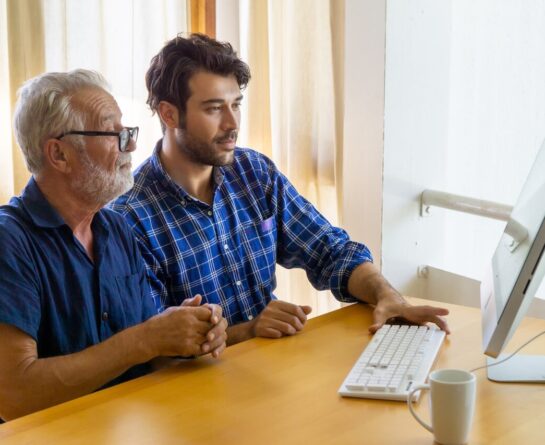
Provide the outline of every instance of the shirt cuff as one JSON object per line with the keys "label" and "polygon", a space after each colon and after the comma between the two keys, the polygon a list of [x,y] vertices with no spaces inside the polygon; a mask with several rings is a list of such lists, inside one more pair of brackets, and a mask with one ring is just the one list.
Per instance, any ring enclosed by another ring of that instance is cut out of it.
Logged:
{"label": "shirt cuff", "polygon": [[338,301],[346,303],[351,303],[359,301],[348,292],[348,281],[354,269],[361,264],[368,262],[373,262],[373,258],[371,253],[367,246],[355,242],[349,241],[343,249],[342,257],[338,261],[337,265],[330,279],[330,288],[333,295]]}

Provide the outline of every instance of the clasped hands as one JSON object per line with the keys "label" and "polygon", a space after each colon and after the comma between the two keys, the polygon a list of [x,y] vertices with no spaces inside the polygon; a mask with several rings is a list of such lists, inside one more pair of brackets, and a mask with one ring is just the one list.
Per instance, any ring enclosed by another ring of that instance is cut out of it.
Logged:
{"label": "clasped hands", "polygon": [[222,309],[220,305],[206,303],[201,305],[202,295],[197,295],[192,298],[184,300],[181,305],[169,307],[164,312],[152,318],[154,331],[151,337],[156,342],[156,356],[183,356],[187,357],[203,355],[209,353],[216,358],[225,350],[227,337],[226,331],[227,321],[222,315]]}

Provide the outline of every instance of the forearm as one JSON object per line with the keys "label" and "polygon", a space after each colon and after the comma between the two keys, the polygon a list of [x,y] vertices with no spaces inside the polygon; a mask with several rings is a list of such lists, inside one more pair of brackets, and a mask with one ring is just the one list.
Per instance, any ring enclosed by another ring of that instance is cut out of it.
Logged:
{"label": "forearm", "polygon": [[145,344],[146,327],[142,324],[127,329],[98,344],[79,352],[67,355],[40,359],[30,356],[19,363],[14,363],[12,369],[0,378],[2,397],[1,416],[6,419],[14,418],[85,395],[99,388],[118,376],[134,365],[149,361],[153,354]]}
{"label": "forearm", "polygon": [[240,342],[248,340],[256,336],[253,331],[253,320],[248,322],[242,323],[236,325],[230,326],[226,329],[227,337],[227,346],[230,346]]}
{"label": "forearm", "polygon": [[379,269],[372,262],[365,262],[356,267],[351,274],[348,283],[348,290],[351,295],[361,301],[372,304],[376,304],[382,298],[389,296],[394,296],[398,299],[403,300],[402,296],[391,285],[381,273]]}

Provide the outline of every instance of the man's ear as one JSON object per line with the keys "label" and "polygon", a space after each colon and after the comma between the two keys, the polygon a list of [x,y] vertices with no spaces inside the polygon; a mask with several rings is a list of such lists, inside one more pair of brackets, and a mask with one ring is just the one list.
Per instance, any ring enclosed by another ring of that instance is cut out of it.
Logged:
{"label": "man's ear", "polygon": [[43,151],[44,159],[44,163],[56,170],[64,173],[69,172],[71,168],[71,158],[73,158],[75,149],[68,147],[68,144],[58,139],[51,138],[45,141]]}
{"label": "man's ear", "polygon": [[174,105],[166,101],[160,101],[158,105],[157,111],[162,122],[166,128],[175,129],[179,128],[180,124],[180,116],[178,108]]}

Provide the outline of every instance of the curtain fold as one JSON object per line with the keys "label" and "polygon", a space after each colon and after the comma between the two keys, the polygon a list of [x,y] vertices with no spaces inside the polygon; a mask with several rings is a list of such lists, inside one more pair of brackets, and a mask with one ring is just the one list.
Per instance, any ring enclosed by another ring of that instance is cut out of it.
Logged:
{"label": "curtain fold", "polygon": [[[241,55],[249,64],[252,71],[252,80],[247,88],[241,139],[273,159],[282,172],[292,181],[300,193],[308,199],[334,224],[339,224],[339,197],[342,154],[343,102],[344,26],[344,0],[241,0],[239,4],[241,16]],[[301,304],[310,304],[315,310],[313,316],[341,307],[329,292],[317,292],[310,285],[302,270],[286,271],[279,267],[277,294],[278,298]]]}
{"label": "curtain fold", "polygon": [[2,139],[0,147],[0,203],[6,203],[12,195],[18,194],[26,184],[30,175],[27,170],[21,151],[17,145],[11,129],[12,119],[12,114],[17,97],[17,90],[24,81],[43,72],[45,67],[44,24],[42,1],[38,0],[3,0],[0,4],[2,19],[0,30],[0,46],[2,50],[1,60],[2,64],[2,74],[0,82],[0,105],[2,125]]}

